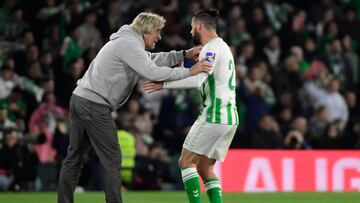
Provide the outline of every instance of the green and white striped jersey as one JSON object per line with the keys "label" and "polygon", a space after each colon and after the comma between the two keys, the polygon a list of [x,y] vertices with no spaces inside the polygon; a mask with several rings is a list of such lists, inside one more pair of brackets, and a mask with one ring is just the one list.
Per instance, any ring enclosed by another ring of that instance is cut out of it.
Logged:
{"label": "green and white striped jersey", "polygon": [[165,81],[163,85],[163,89],[176,89],[199,88],[203,99],[203,108],[197,120],[212,123],[231,125],[238,125],[238,117],[235,100],[235,83],[236,85],[235,77],[234,60],[230,48],[222,39],[217,37],[209,41],[203,48],[200,53],[199,59],[203,59],[207,57],[206,63],[208,63],[212,66],[212,70],[208,73],[200,73],[180,80],[170,81]]}
{"label": "green and white striped jersey", "polygon": [[235,93],[236,83],[234,61],[232,53],[228,45],[221,38],[217,37],[209,41],[200,52],[199,59],[202,59],[208,56],[207,62],[212,65],[212,69],[207,78],[202,84],[200,88],[201,95],[203,99],[203,108],[198,118],[198,120],[206,122],[230,125],[238,125],[238,115],[236,105]]}

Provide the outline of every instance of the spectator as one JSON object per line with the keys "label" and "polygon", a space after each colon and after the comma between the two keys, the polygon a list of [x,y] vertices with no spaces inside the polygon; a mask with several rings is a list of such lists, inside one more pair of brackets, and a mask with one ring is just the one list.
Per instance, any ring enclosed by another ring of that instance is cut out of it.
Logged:
{"label": "spectator", "polygon": [[280,58],[282,53],[281,51],[281,47],[279,37],[275,35],[274,35],[272,36],[271,36],[268,43],[263,50],[263,52],[268,62],[272,68],[272,69],[276,69],[276,68],[279,64]]}
{"label": "spectator", "polygon": [[81,58],[75,58],[70,64],[68,70],[64,71],[62,75],[58,75],[59,78],[57,82],[61,82],[62,85],[56,86],[56,92],[59,100],[59,104],[65,108],[68,108],[70,99],[72,92],[76,87],[77,80],[81,77],[84,72],[85,67],[84,60]]}
{"label": "spectator", "polygon": [[292,108],[286,107],[281,108],[283,109],[278,110],[277,117],[277,121],[279,125],[280,129],[280,131],[281,135],[285,135],[289,132],[291,128],[291,124],[293,120],[293,113],[291,109]]}
{"label": "spectator", "polygon": [[5,103],[1,102],[0,105],[0,143],[3,140],[4,136],[4,130],[10,128],[15,128],[17,127],[15,123],[8,119],[8,109],[7,111],[8,106]]}
{"label": "spectator", "polygon": [[85,18],[85,22],[78,28],[79,35],[78,44],[82,50],[86,50],[89,48],[94,48],[97,50],[101,49],[102,43],[100,31],[96,28],[97,18],[98,18],[96,12],[93,10],[87,10],[84,14]]}
{"label": "spectator", "polygon": [[260,119],[258,128],[255,133],[253,137],[252,146],[253,148],[262,149],[280,149],[282,146],[281,140],[282,140],[279,127],[276,121],[271,116],[265,115]]}
{"label": "spectator", "polygon": [[330,44],[329,52],[327,54],[326,62],[331,73],[339,80],[340,84],[340,89],[343,90],[354,87],[353,86],[353,79],[352,72],[353,70],[349,62],[343,52],[343,50],[340,39],[336,38],[331,41]]}
{"label": "spectator", "polygon": [[318,57],[318,49],[316,44],[316,40],[312,37],[307,37],[309,38],[306,38],[303,47],[304,45],[304,54],[305,60],[309,61],[310,63]]}
{"label": "spectator", "polygon": [[304,136],[301,132],[294,130],[292,131],[290,131],[286,136],[284,141],[284,145],[286,149],[309,149],[310,147],[305,141]]}
{"label": "spectator", "polygon": [[70,35],[65,37],[60,52],[60,54],[63,58],[65,68],[73,59],[81,57],[82,54],[84,50],[80,47],[79,42],[81,35],[79,29],[79,28],[74,25],[73,24],[71,28],[70,26]]}
{"label": "spectator", "polygon": [[19,167],[20,160],[19,149],[19,139],[17,134],[15,130],[13,129],[7,129],[4,133],[3,146],[0,150],[0,191],[5,191],[9,190],[13,186]]}
{"label": "spectator", "polygon": [[17,39],[25,29],[29,28],[29,24],[23,19],[23,10],[21,7],[15,6],[11,9],[11,18],[8,20],[4,21],[0,21],[0,29],[4,30],[5,32],[5,37],[11,41],[15,41],[15,39]]}
{"label": "spectator", "polygon": [[311,137],[308,137],[309,142],[314,148],[318,148],[321,144],[322,135],[325,133],[325,130],[328,125],[330,121],[330,116],[329,109],[325,106],[320,106],[316,109],[315,114],[310,120],[309,125],[309,129]]}
{"label": "spectator", "polygon": [[360,115],[360,108],[358,104],[357,94],[353,91],[350,90],[345,92],[344,96],[345,96],[346,103],[348,107],[349,115],[349,121],[346,127],[344,134],[344,143],[346,148],[354,148],[354,143],[357,143],[359,139],[359,131],[358,131]]}
{"label": "spectator", "polygon": [[47,93],[43,96],[43,100],[39,107],[35,110],[31,117],[29,124],[29,128],[30,132],[38,133],[40,137],[41,136],[45,136],[45,143],[36,146],[35,149],[38,154],[39,158],[42,163],[55,163],[56,153],[55,149],[54,149],[52,144],[53,136],[55,132],[57,125],[60,119],[64,119],[66,115],[67,111],[61,107],[57,106],[54,94],[52,93]]}
{"label": "spectator", "polygon": [[53,57],[51,53],[52,52],[45,52],[41,54],[40,59],[41,71],[44,77],[50,78],[54,78],[54,72],[53,61]]}
{"label": "spectator", "polygon": [[303,86],[303,78],[301,75],[299,68],[299,64],[297,58],[294,56],[289,56],[285,59],[284,64],[284,68],[277,73],[274,79],[275,87],[275,91],[277,95],[281,95],[284,91],[285,92],[290,94],[291,106],[293,109],[293,111],[298,111],[300,107],[300,103],[299,99],[300,95],[298,90]]}
{"label": "spectator", "polygon": [[265,73],[256,63],[251,69],[248,77],[243,80],[240,85],[239,90],[240,96],[246,107],[245,120],[245,126],[246,130],[250,135],[254,132],[261,117],[266,114],[270,112],[270,107],[274,104],[275,100],[273,91],[272,91],[271,87],[262,81],[264,79]]}
{"label": "spectator", "polygon": [[[297,139],[299,139],[298,142],[299,146],[302,146],[299,148],[307,149],[311,148],[311,147],[307,140],[312,137],[313,137],[308,130],[308,124],[306,118],[300,116],[295,118],[292,124],[292,128],[291,131],[295,131],[298,133],[295,133],[295,134],[300,133],[302,137],[300,142],[300,138]],[[290,132],[290,134],[293,134],[293,133]],[[292,135],[290,135],[291,138]],[[295,135],[296,137],[298,136],[296,135]],[[289,137],[289,134],[288,135]]]}
{"label": "spectator", "polygon": [[299,64],[299,68],[301,75],[304,75],[306,71],[307,71],[310,65],[309,62],[304,59],[304,56],[302,48],[297,46],[292,46],[290,50],[292,57],[293,55],[295,59],[297,64]]}
{"label": "spectator", "polygon": [[250,34],[256,42],[259,38],[260,39],[262,32],[263,34],[264,27],[265,29],[268,25],[268,21],[267,23],[264,12],[262,8],[260,7],[255,7],[252,11],[252,15],[250,20],[249,21],[248,26],[248,30]]}
{"label": "spectator", "polygon": [[111,33],[116,32],[116,31],[120,26],[124,24],[124,17],[122,11],[122,5],[119,1],[113,0],[109,2],[108,10],[107,21],[109,25],[109,32],[105,35],[107,36]]}
{"label": "spectator", "polygon": [[41,46],[43,51],[46,52],[50,52],[53,57],[55,62],[58,58],[60,53],[61,42],[60,29],[58,25],[50,25],[45,31],[46,35],[43,41]]}
{"label": "spectator", "polygon": [[237,61],[234,63],[239,64],[238,69],[236,69],[237,74],[239,77],[244,76],[248,71],[250,66],[254,61],[254,55],[255,49],[254,44],[250,41],[245,41],[240,48],[240,52],[239,56],[235,59]]}
{"label": "spectator", "polygon": [[330,114],[330,121],[332,122],[340,118],[342,130],[345,127],[349,117],[349,114],[344,97],[339,93],[339,80],[335,79],[330,79],[330,80],[327,85],[326,89],[321,88],[315,85],[314,83],[310,82],[305,85],[305,89],[306,91],[314,101],[315,103],[315,107],[318,107],[322,105],[326,106],[329,110]]}
{"label": "spectator", "polygon": [[343,128],[342,125],[343,125],[342,120],[338,119],[336,119],[328,125],[323,135],[321,143],[319,148],[322,149],[343,149],[344,147],[342,129]]}
{"label": "spectator", "polygon": [[9,96],[12,90],[15,86],[14,77],[14,73],[12,69],[8,67],[2,67],[4,68],[0,69],[0,99],[3,99]]}
{"label": "spectator", "polygon": [[282,46],[283,48],[287,49],[293,46],[304,44],[305,38],[307,34],[309,31],[307,26],[308,16],[305,10],[299,10],[294,13],[294,14],[291,20],[289,20],[287,24],[286,22],[285,24],[280,31],[280,35]]}
{"label": "spectator", "polygon": [[344,13],[344,17],[341,23],[340,24],[341,29],[343,33],[347,33],[348,34],[358,42],[360,42],[360,28],[359,30],[360,23],[356,17],[356,11],[354,7],[348,6],[349,7],[345,7]]}
{"label": "spectator", "polygon": [[353,125],[346,131],[346,135],[344,138],[344,143],[346,148],[349,149],[360,149],[360,119],[357,119],[353,121]]}
{"label": "spectator", "polygon": [[122,184],[128,189],[130,189],[133,183],[133,178],[134,178],[133,174],[135,166],[135,160],[136,154],[135,141],[134,136],[130,133],[126,131],[122,130],[119,129],[117,133],[120,147],[121,146],[123,158],[122,163],[122,169],[121,176]]}
{"label": "spectator", "polygon": [[3,5],[4,6],[0,8],[0,21],[2,21],[9,20],[11,17],[11,11],[16,5],[16,1],[14,0],[5,0]]}
{"label": "spectator", "polygon": [[[170,154],[178,154],[182,148],[182,144],[187,134],[190,129],[192,123],[196,118],[196,114],[198,110],[198,105],[196,105],[194,100],[186,90],[179,90],[175,91],[170,91],[170,93],[164,97],[163,97],[158,120],[160,124],[156,126],[157,130],[154,138],[158,140],[161,139],[164,143],[164,147],[168,150]],[[171,117],[171,120],[167,119]]]}
{"label": "spectator", "polygon": [[359,62],[359,58],[356,53],[355,51],[355,47],[353,38],[350,37],[350,35],[345,35],[342,40],[343,47],[344,51],[343,52],[344,56],[343,56],[345,61],[348,61],[347,65],[348,64],[351,71],[350,72],[351,76],[349,75],[346,77],[351,77],[352,85],[351,83],[351,88],[355,88],[359,86],[360,79]]}
{"label": "spectator", "polygon": [[[232,23],[232,28],[229,33],[229,41],[233,46],[237,47],[241,47],[244,42],[251,40],[251,36],[250,35],[247,31],[246,29],[246,25],[244,20],[240,18],[236,19],[234,19]],[[234,8],[236,8],[235,6]]]}
{"label": "spectator", "polygon": [[20,160],[18,164],[18,172],[15,177],[15,182],[14,182],[16,185],[15,189],[19,186],[21,191],[35,191],[36,187],[35,183],[38,176],[38,172],[37,171],[38,169],[39,159],[35,151],[35,140],[27,139],[26,139],[28,135],[26,135],[22,141],[23,141],[19,148],[17,153],[20,157]]}

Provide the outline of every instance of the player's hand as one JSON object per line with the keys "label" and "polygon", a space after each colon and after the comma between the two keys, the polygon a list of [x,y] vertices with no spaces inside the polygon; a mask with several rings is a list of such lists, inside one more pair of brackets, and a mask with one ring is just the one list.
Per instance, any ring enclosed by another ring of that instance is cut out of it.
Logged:
{"label": "player's hand", "polygon": [[159,91],[163,89],[163,82],[153,82],[147,81],[143,83],[142,87],[146,92],[151,93],[157,91]]}
{"label": "player's hand", "polygon": [[198,59],[199,54],[201,50],[204,47],[200,45],[201,46],[196,46],[190,49],[186,50],[185,51],[185,56],[186,58],[191,59],[195,61],[199,60]]}
{"label": "player's hand", "polygon": [[207,58],[208,57],[206,57],[202,59],[193,66],[190,69],[190,76],[195,75],[201,72],[206,72],[206,73],[211,71],[211,65],[205,62]]}

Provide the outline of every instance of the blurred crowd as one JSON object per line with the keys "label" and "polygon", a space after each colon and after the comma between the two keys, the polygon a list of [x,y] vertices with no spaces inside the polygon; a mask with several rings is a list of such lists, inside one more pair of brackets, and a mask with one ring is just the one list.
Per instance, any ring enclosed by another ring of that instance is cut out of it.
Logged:
{"label": "blurred crowd", "polygon": [[[66,154],[69,133],[68,104],[77,80],[81,78],[90,63],[111,33],[116,32],[121,25],[130,23],[137,14],[143,11],[155,12],[167,18],[166,25],[155,51],[165,51],[186,49],[193,46],[190,32],[192,15],[201,8],[208,7],[220,9],[218,33],[230,46],[234,56],[237,74],[237,107],[240,118],[240,124],[231,148],[282,149],[360,149],[360,109],[358,100],[360,83],[359,55],[360,31],[360,0],[316,0],[312,1],[290,0],[142,0],[135,1],[119,0],[3,0],[0,4],[0,191],[31,191],[56,190],[59,169]],[[182,184],[177,167],[177,160],[184,140],[201,107],[201,99],[197,90],[166,90],[150,94],[143,91],[139,85],[125,106],[112,114],[119,130],[118,136],[124,156],[122,177],[125,189],[180,189]],[[93,152],[84,167],[79,189],[102,189],[101,165]],[[184,66],[189,66],[194,62],[186,60]]]}

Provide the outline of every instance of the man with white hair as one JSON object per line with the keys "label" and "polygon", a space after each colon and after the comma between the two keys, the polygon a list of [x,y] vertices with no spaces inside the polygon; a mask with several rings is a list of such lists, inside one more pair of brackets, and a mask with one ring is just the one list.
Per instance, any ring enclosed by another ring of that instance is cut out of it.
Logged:
{"label": "man with white hair", "polygon": [[189,69],[181,67],[169,68],[183,61],[184,57],[195,59],[200,51],[201,47],[195,47],[189,50],[154,53],[145,51],[154,49],[157,41],[161,39],[160,31],[164,27],[165,19],[158,15],[150,13],[140,13],[134,20],[131,25],[124,25],[117,32],[112,34],[109,41],[101,49],[90,65],[82,79],[78,80],[77,85],[70,100],[70,141],[66,159],[64,160],[60,174],[59,182],[58,203],[73,203],[73,194],[79,178],[87,154],[92,146],[105,169],[105,194],[107,203],[122,203],[120,188],[120,174],[122,157],[117,137],[117,130],[110,113],[126,102],[135,86],[142,77],[152,81],[168,81],[182,79],[200,72],[207,72],[211,70],[209,65],[199,62]]}

